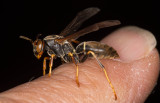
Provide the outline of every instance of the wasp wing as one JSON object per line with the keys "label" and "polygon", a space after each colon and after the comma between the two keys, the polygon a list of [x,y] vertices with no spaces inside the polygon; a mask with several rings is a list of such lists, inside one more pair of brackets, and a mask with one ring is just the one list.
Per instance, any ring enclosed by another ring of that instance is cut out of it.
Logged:
{"label": "wasp wing", "polygon": [[60,34],[60,36],[66,36],[72,34],[78,30],[76,29],[80,29],[79,28],[84,21],[85,21],[96,14],[100,11],[100,9],[95,7],[91,7],[91,8],[84,9],[83,11],[79,12],[76,16],[71,22]]}
{"label": "wasp wing", "polygon": [[60,42],[66,40],[70,41],[74,39],[75,40],[79,38],[79,37],[84,35],[98,30],[102,28],[113,26],[121,24],[120,23],[120,21],[118,20],[106,20],[108,21],[103,21],[92,25],[85,28],[77,32],[62,39],[57,40],[60,41]]}

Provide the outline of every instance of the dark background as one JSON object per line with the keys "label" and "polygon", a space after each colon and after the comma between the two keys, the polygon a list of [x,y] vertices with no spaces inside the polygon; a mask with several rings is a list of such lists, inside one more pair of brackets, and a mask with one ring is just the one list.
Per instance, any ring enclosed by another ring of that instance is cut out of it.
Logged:
{"label": "dark background", "polygon": [[[43,2],[39,1],[17,0],[4,0],[3,3],[3,8],[1,14],[2,19],[1,20],[1,30],[0,32],[1,38],[0,42],[1,46],[1,60],[0,64],[1,68],[0,74],[0,92],[1,92],[14,87],[18,85],[29,81],[38,77],[42,75],[42,67],[43,57],[38,61],[34,56],[32,50],[32,45],[27,41],[19,39],[20,34],[26,36],[34,40],[38,33],[43,33],[42,38],[50,34],[56,34],[60,33],[60,31],[64,29],[67,24],[75,17],[76,13],[86,8],[91,7],[99,7],[101,10],[101,12],[84,23],[83,27],[90,25],[96,22],[106,20],[113,19],[117,19],[121,21],[122,25],[101,30],[97,32],[92,33],[91,35],[87,35],[78,39],[81,41],[86,40],[95,40],[99,41],[109,33],[118,28],[124,26],[131,25],[135,25],[141,27],[150,31],[154,34],[156,38],[158,43],[157,47],[159,51],[160,50],[159,46],[160,42],[159,43],[160,38],[159,25],[159,9],[160,11],[158,0],[157,2],[153,1],[149,1],[141,2],[135,0],[131,1],[124,1],[124,2],[116,0],[73,0],[53,0],[52,2],[48,1]],[[160,79],[157,85],[145,103],[158,103],[160,95]],[[58,66],[60,63],[59,59],[54,62],[54,67]]]}

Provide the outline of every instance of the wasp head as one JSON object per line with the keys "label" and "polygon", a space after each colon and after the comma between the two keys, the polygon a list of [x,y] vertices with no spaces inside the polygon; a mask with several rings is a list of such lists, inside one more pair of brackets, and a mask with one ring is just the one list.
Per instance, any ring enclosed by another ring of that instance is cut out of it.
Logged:
{"label": "wasp head", "polygon": [[20,38],[27,40],[31,42],[33,46],[33,50],[34,54],[38,60],[39,59],[40,59],[44,51],[44,41],[40,39],[37,38],[41,35],[38,35],[36,40],[34,41],[33,41],[29,38],[24,36],[20,36]]}
{"label": "wasp head", "polygon": [[40,39],[36,40],[35,40],[32,45],[33,45],[33,49],[34,55],[38,58],[36,59],[40,59],[43,53],[44,46],[44,42]]}

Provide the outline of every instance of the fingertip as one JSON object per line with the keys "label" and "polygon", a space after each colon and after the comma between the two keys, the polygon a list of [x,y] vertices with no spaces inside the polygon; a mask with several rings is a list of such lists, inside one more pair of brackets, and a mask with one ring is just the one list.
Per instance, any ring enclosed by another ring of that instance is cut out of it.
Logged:
{"label": "fingertip", "polygon": [[148,55],[155,47],[157,42],[153,34],[150,32],[144,29],[134,26],[129,26],[121,28],[114,32],[110,35],[103,39],[101,42],[105,43],[112,47],[117,51],[119,55],[121,60],[125,62],[128,62],[143,58],[144,57]]}

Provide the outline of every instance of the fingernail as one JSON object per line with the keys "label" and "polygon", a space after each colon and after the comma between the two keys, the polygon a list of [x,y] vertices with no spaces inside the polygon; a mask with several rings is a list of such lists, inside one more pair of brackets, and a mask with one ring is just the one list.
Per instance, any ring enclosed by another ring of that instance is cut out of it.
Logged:
{"label": "fingernail", "polygon": [[121,28],[120,29],[114,32],[110,35],[103,39],[102,42],[104,42],[110,46],[111,46],[117,51],[119,55],[121,60],[125,62],[128,62],[143,58],[144,57],[148,55],[155,47],[157,43],[155,38],[153,34],[149,31],[135,26],[129,26]]}

